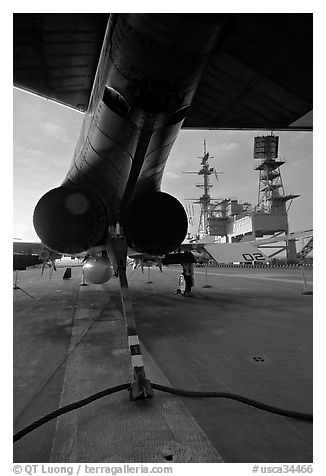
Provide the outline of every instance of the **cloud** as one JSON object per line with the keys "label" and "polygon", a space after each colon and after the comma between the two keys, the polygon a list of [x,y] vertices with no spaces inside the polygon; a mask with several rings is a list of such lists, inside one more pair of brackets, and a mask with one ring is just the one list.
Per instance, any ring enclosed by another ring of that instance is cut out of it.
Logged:
{"label": "cloud", "polygon": [[64,128],[60,125],[56,123],[50,122],[43,122],[41,126],[42,130],[44,131],[45,135],[52,138],[59,139],[65,141],[69,141]]}
{"label": "cloud", "polygon": [[49,135],[56,134],[61,134],[64,132],[63,128],[59,125],[55,123],[51,122],[46,122],[42,124],[42,127],[46,134],[51,134]]}
{"label": "cloud", "polygon": [[221,143],[218,143],[214,152],[215,154],[220,155],[224,155],[222,156],[228,155],[239,149],[239,147],[240,147],[238,142],[225,142]]}
{"label": "cloud", "polygon": [[174,172],[168,171],[164,174],[167,179],[178,179],[180,178],[180,174]]}

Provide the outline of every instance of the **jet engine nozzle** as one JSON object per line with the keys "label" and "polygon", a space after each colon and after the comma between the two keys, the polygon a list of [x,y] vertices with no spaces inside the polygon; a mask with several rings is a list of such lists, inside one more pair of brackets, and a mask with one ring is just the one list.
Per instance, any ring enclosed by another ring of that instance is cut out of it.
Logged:
{"label": "jet engine nozzle", "polygon": [[186,213],[182,205],[175,197],[163,192],[155,192],[151,194],[142,196],[131,203],[126,216],[126,233],[129,246],[136,251],[159,256],[174,251],[182,242],[186,236],[188,223]]}
{"label": "jet engine nozzle", "polygon": [[108,281],[112,278],[113,274],[113,268],[110,261],[107,257],[95,257],[93,258],[88,258],[83,267],[84,276],[86,280],[93,284],[102,284]]}
{"label": "jet engine nozzle", "polygon": [[106,233],[107,227],[107,221],[105,208],[101,200],[90,191],[75,187],[69,186],[63,186],[52,189],[41,198],[35,207],[33,219],[35,229],[42,242],[51,249],[64,254],[75,254],[86,250],[97,245]]}

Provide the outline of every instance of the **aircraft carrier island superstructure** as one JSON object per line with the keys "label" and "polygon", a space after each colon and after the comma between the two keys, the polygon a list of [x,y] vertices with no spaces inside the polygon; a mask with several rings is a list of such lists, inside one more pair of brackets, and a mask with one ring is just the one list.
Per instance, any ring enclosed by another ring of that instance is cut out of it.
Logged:
{"label": "aircraft carrier island superstructure", "polygon": [[[288,261],[296,261],[297,253],[294,239],[286,240],[289,234],[288,211],[294,199],[300,195],[285,193],[280,167],[285,164],[285,159],[278,156],[279,136],[272,134],[264,136],[255,136],[254,141],[254,158],[257,162],[254,169],[259,171],[258,204],[254,205],[247,202],[240,202],[234,197],[219,199],[210,198],[209,189],[213,186],[209,181],[209,176],[214,174],[217,179],[218,172],[208,164],[209,154],[206,150],[206,141],[204,141],[204,155],[201,162],[202,167],[197,174],[203,177],[203,182],[195,185],[204,189],[202,196],[192,203],[200,204],[200,217],[197,237],[214,236],[216,242],[227,243],[254,240],[272,235],[272,240],[276,238],[279,242],[284,235],[286,253]],[[281,247],[271,257],[279,253],[285,247]],[[188,215],[191,208],[187,207]]]}

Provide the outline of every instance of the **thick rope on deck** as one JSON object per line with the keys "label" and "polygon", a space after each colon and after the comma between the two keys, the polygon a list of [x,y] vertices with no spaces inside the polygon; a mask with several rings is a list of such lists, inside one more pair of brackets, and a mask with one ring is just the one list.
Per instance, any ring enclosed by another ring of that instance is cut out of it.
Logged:
{"label": "thick rope on deck", "polygon": [[[151,383],[152,388],[160,391],[186,397],[197,398],[225,398],[232,399],[268,412],[292,418],[308,421],[313,421],[313,415],[305,413],[282,409],[269,405],[235,394],[224,392],[215,392],[193,391],[176,389],[158,384]],[[127,383],[106,389],[79,401],[60,408],[44,416],[38,420],[27,426],[12,436],[15,443],[29,433],[46,423],[64,414],[82,407],[94,401],[109,395],[125,390],[131,390],[131,383]]]}
{"label": "thick rope on deck", "polygon": [[108,395],[130,388],[130,383],[119,385],[99,392],[86,398],[60,408],[44,416],[38,420],[27,426],[23,429],[18,432],[14,435],[13,440],[15,442],[19,440],[26,435],[46,423],[58,417],[59,416],[82,407],[96,400]]}

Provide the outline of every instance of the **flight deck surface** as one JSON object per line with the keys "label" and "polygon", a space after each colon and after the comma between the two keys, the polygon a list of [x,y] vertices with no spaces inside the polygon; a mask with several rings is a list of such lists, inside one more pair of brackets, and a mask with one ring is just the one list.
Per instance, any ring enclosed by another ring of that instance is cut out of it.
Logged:
{"label": "flight deck surface", "polygon": [[[285,409],[312,414],[312,296],[302,294],[304,286],[300,269],[295,267],[266,269],[208,268],[207,281],[204,268],[195,268],[195,285],[192,298],[174,294],[181,267],[163,267],[163,274],[156,268],[144,269],[128,267],[128,276],[147,376],[152,382],[186,390],[230,392]],[[312,462],[312,423],[265,412],[232,400],[217,398],[188,398],[155,391],[153,399],[130,403],[127,391],[108,396],[43,425],[14,444],[14,462],[224,462]],[[62,279],[64,268],[50,275],[48,269],[42,276],[39,269],[20,271],[17,284],[33,298],[18,289],[14,289],[14,433],[45,414],[109,387],[129,382],[131,378],[128,346],[120,299],[118,278],[103,285],[81,286],[81,268],[72,268],[72,279]],[[312,270],[305,268],[308,289],[312,289]]]}

